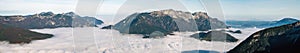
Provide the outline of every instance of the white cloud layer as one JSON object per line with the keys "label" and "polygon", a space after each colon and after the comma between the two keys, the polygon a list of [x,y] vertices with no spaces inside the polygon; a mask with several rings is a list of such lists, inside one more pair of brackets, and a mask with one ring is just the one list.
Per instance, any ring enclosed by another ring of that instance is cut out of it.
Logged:
{"label": "white cloud layer", "polygon": [[[36,31],[36,32],[53,34],[55,36],[53,37],[48,39],[42,40],[36,40],[29,44],[20,45],[12,44],[8,44],[5,42],[0,42],[0,53],[74,53],[74,47],[71,45],[74,45],[73,41],[75,42],[76,52],[81,53],[133,53],[179,53],[183,51],[199,50],[212,51],[224,52],[229,50],[234,47],[243,40],[247,38],[248,36],[256,31],[261,30],[256,28],[250,28],[242,29],[240,30],[244,33],[240,34],[231,34],[235,37],[240,40],[237,42],[231,42],[233,43],[214,41],[211,42],[207,41],[202,41],[189,37],[191,35],[198,32],[175,32],[176,35],[168,36],[164,38],[154,39],[144,39],[140,36],[142,35],[132,34],[122,34],[115,30],[108,30],[96,28],[57,28],[53,29],[31,29],[32,31]],[[87,38],[86,39],[87,35],[78,35],[77,35],[75,40],[79,40],[78,41],[74,41],[73,37],[73,29],[95,29],[90,31],[95,33],[92,35],[88,35],[93,37]],[[96,46],[93,44],[97,44]],[[238,29],[233,29],[236,30]],[[93,41],[90,40],[95,40]]]}

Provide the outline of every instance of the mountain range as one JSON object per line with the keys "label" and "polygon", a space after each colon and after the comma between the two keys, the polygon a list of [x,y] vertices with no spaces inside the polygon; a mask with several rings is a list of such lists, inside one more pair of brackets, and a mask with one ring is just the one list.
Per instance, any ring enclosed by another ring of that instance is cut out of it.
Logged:
{"label": "mountain range", "polygon": [[106,28],[110,28],[115,29],[121,32],[121,33],[138,34],[150,34],[154,32],[158,32],[165,33],[162,35],[166,35],[172,32],[177,31],[204,31],[212,29],[222,28],[226,28],[226,26],[224,22],[217,20],[219,19],[209,17],[206,12],[198,12],[192,13],[188,12],[178,11],[171,9],[165,9],[167,10],[163,10],[148,12],[136,13],[132,14],[116,24],[112,26],[104,27],[104,29]]}
{"label": "mountain range", "polygon": [[232,27],[235,28],[251,28],[255,27],[260,28],[266,28],[279,26],[293,23],[299,21],[300,21],[300,20],[299,20],[292,18],[283,18],[283,19],[276,21],[236,21],[232,20],[230,21],[226,21],[226,23],[227,25]]}
{"label": "mountain range", "polygon": [[50,34],[46,34],[35,32],[28,30],[29,29],[37,29],[50,28],[69,27],[97,27],[97,25],[99,25],[103,23],[104,22],[93,17],[86,17],[88,16],[82,17],[78,15],[73,12],[64,13],[60,14],[55,14],[51,12],[43,12],[41,13],[32,15],[20,16],[22,15],[8,16],[0,16],[0,41],[7,41],[10,43],[29,43],[33,40],[39,40],[53,37],[54,36]]}
{"label": "mountain range", "polygon": [[[296,19],[290,18],[285,18],[281,20],[277,21],[226,21],[227,24],[215,18],[212,18],[204,12],[197,12],[193,13],[173,10],[174,9],[168,9],[166,10],[155,11],[149,12],[135,13],[130,15],[121,21],[114,25],[110,25],[102,28],[105,29],[115,29],[122,33],[133,34],[144,34],[144,38],[158,38],[163,37],[167,35],[171,35],[172,32],[199,31],[207,31],[207,33],[197,33],[190,36],[191,38],[195,38],[200,40],[213,41],[219,41],[234,42],[238,41],[238,39],[225,32],[238,33],[236,34],[243,33],[239,30],[235,31],[208,31],[208,30],[214,29],[225,28],[229,25],[233,27],[239,28],[256,27],[267,28],[257,32],[251,35],[237,46],[227,53],[262,53],[285,52],[297,52],[297,49],[299,49],[300,45],[299,37],[300,33],[300,21]],[[34,40],[40,40],[53,37],[54,36],[50,34],[46,34],[35,32],[28,30],[29,29],[55,28],[62,27],[95,27],[103,23],[102,21],[97,19],[93,17],[82,17],[72,12],[59,14],[55,14],[51,12],[43,12],[41,13],[32,15],[20,16],[0,16],[0,41],[7,41],[10,43],[29,43]]]}
{"label": "mountain range", "polygon": [[35,29],[50,28],[67,27],[94,27],[103,23],[104,22],[93,17],[82,17],[78,15],[73,12],[64,13],[60,14],[55,14],[51,12],[43,12],[41,13],[32,15],[20,16],[22,15],[8,16],[0,16],[0,23],[3,24],[4,24],[21,28],[30,29]]}

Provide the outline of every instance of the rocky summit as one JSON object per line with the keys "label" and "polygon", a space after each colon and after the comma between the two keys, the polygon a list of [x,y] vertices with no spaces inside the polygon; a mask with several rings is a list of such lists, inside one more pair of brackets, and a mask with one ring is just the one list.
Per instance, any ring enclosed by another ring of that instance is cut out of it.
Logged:
{"label": "rocky summit", "polygon": [[259,31],[255,33],[250,36],[244,41],[239,44],[239,45],[232,49],[233,50],[228,51],[228,53],[299,53],[300,45],[300,23],[299,21],[294,23],[281,26],[269,28]]}
{"label": "rocky summit", "polygon": [[209,17],[206,12],[198,12],[192,13],[188,12],[178,11],[171,9],[166,9],[168,10],[163,10],[150,12],[136,13],[132,14],[116,24],[111,28],[118,30],[122,33],[137,34],[150,34],[154,32],[161,32],[165,34],[168,34],[175,31],[204,31],[212,29],[223,28],[227,27],[226,26],[223,22],[218,20],[219,19]]}
{"label": "rocky summit", "polygon": [[21,28],[30,29],[34,29],[49,28],[66,27],[96,27],[94,26],[99,25],[103,23],[102,21],[97,19],[93,17],[81,17],[73,12],[64,13],[60,14],[55,14],[51,12],[43,12],[41,13],[32,15],[20,16],[22,15],[8,16],[0,16],[0,23],[3,24],[9,25]]}
{"label": "rocky summit", "polygon": [[34,40],[39,40],[53,37],[53,35],[49,34],[44,34],[35,32],[25,29],[15,27],[2,24],[0,24],[0,41],[8,41],[8,42],[13,44],[16,43],[29,43]]}

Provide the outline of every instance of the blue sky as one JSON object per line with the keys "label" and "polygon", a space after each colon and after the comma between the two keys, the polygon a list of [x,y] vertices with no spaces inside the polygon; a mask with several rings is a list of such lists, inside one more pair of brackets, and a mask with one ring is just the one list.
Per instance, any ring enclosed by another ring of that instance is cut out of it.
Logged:
{"label": "blue sky", "polygon": [[241,19],[256,20],[270,20],[279,19],[283,17],[297,17],[298,20],[300,16],[298,13],[299,11],[300,13],[300,0],[221,0],[221,1],[223,8],[224,14],[229,17],[237,19]]}
{"label": "blue sky", "polygon": [[[300,12],[300,0],[220,0],[220,3],[226,19],[229,20],[276,20],[280,19],[284,17],[294,17],[298,19],[299,19],[300,16],[298,12]],[[95,17],[102,17],[98,19],[105,19],[103,20],[111,19],[113,15],[124,14],[130,14],[135,12],[129,10],[136,9],[138,9],[133,11],[146,11],[159,10],[164,9],[173,8],[177,10],[188,11],[192,12],[201,11],[206,11],[202,3],[198,0],[149,0],[146,2],[143,0],[100,0],[104,3],[100,3],[99,6],[95,6],[98,8],[97,13],[98,16]],[[62,13],[66,12],[75,11],[76,9],[77,1],[79,0],[0,0],[0,15],[25,15],[38,13],[43,12],[51,11],[55,13]],[[93,2],[92,0],[90,1]],[[155,2],[158,1],[160,2]]]}

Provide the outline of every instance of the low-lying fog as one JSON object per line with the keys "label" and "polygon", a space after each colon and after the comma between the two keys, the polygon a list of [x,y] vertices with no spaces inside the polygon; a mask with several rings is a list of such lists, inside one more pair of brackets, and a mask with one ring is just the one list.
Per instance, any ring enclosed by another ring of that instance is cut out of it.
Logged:
{"label": "low-lying fog", "polygon": [[[45,29],[31,29],[31,31],[34,31],[42,33],[46,33],[56,35],[53,37],[48,39],[42,40],[37,40],[32,42],[28,44],[9,44],[6,42],[0,42],[0,52],[3,53],[73,53],[74,51],[80,53],[101,53],[99,52],[108,53],[179,53],[184,52],[182,53],[189,52],[205,52],[209,51],[224,52],[229,50],[234,47],[243,40],[256,31],[261,30],[261,29],[256,28],[234,29],[232,27],[232,30],[241,30],[242,34],[230,34],[240,40],[237,42],[225,42],[211,41],[213,42],[206,41],[202,41],[189,37],[191,35],[197,32],[174,32],[175,35],[168,35],[167,37],[154,39],[143,39],[141,35],[133,34],[122,34],[115,30],[100,29],[98,28],[87,27],[85,28],[65,28]],[[73,33],[73,29],[92,29],[94,35],[77,35],[81,33],[79,32]]]}

